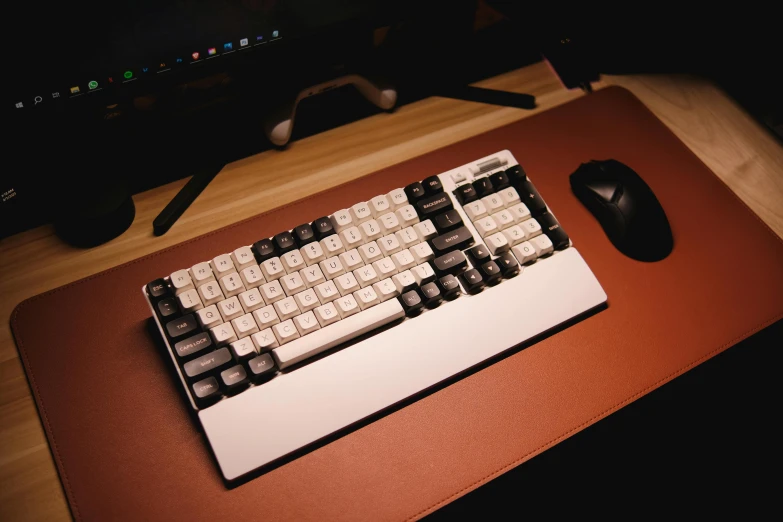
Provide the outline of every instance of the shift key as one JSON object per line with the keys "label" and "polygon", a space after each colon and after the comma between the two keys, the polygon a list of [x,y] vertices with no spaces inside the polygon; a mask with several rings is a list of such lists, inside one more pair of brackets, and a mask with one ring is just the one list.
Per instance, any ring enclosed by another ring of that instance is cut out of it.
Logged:
{"label": "shift key", "polygon": [[463,250],[474,245],[474,239],[470,231],[467,227],[463,226],[432,239],[432,247],[436,254],[441,254],[455,250]]}
{"label": "shift key", "polygon": [[218,350],[206,354],[184,364],[183,369],[187,377],[191,379],[195,378],[213,371],[233,361],[231,354],[228,349],[224,347]]}

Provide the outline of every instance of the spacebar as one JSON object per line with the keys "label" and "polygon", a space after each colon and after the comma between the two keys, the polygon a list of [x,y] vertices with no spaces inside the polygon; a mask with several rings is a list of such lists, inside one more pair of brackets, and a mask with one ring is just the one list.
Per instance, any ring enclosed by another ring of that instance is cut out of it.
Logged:
{"label": "spacebar", "polygon": [[402,307],[397,299],[391,299],[382,303],[348,317],[286,344],[273,350],[273,355],[280,369],[284,369],[328,349],[343,343],[367,332],[401,318],[405,315]]}

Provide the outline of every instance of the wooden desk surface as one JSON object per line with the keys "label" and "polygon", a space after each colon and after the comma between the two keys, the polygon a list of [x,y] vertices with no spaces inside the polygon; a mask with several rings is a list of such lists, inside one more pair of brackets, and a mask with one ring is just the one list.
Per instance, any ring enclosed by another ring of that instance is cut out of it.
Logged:
{"label": "wooden desk surface", "polygon": [[[68,520],[70,514],[7,320],[16,304],[29,297],[303,197],[563,103],[584,94],[565,90],[545,64],[537,64],[476,84],[485,87],[536,94],[540,109],[528,111],[434,97],[401,108],[394,113],[377,115],[291,144],[286,151],[269,151],[228,165],[163,238],[152,236],[152,220],[186,181],[182,180],[135,196],[137,216],[130,230],[108,244],[89,250],[72,249],[57,239],[48,225],[0,241],[0,316],[6,318],[0,326],[0,520]],[[605,77],[596,89],[615,83],[632,91],[778,234],[783,238],[783,147],[719,89],[705,80],[683,76]]]}

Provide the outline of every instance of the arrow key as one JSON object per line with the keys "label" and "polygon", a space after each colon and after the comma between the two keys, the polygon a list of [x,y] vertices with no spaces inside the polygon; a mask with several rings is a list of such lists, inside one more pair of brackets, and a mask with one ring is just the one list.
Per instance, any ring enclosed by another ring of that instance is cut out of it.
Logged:
{"label": "arrow key", "polygon": [[466,290],[470,294],[475,294],[481,291],[484,287],[485,283],[480,272],[475,269],[471,269],[458,276]]}
{"label": "arrow key", "polygon": [[520,272],[520,266],[513,254],[507,251],[502,254],[495,260],[501,271],[503,278],[512,278]]}

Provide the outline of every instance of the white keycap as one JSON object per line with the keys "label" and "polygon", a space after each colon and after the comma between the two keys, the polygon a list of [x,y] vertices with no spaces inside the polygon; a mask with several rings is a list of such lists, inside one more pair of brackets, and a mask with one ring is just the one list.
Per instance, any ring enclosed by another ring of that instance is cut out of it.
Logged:
{"label": "white keycap", "polygon": [[409,249],[414,258],[415,262],[419,264],[434,258],[434,254],[429,244],[425,242],[411,246]]}
{"label": "white keycap", "polygon": [[355,269],[364,264],[363,260],[357,249],[353,249],[345,252],[339,255],[339,257],[346,272],[349,272]]}
{"label": "white keycap", "polygon": [[358,248],[359,253],[365,263],[371,263],[385,256],[376,241],[370,241],[369,243],[362,245]]}
{"label": "white keycap", "polygon": [[526,239],[524,231],[518,225],[514,225],[504,230],[503,233],[505,235],[508,242],[512,247],[518,244]]}
{"label": "white keycap", "polygon": [[311,288],[325,281],[325,278],[321,269],[319,265],[315,264],[307,267],[299,271],[300,275],[304,281],[307,288]]}
{"label": "white keycap", "polygon": [[320,329],[320,324],[312,311],[309,311],[294,318],[294,323],[301,336],[303,336],[313,331]]}
{"label": "white keycap", "polygon": [[298,272],[302,268],[306,267],[303,256],[299,250],[292,250],[282,255],[281,258],[283,265],[287,273]]}
{"label": "white keycap", "polygon": [[342,242],[338,234],[333,234],[321,240],[320,244],[324,252],[325,257],[331,257],[337,255],[345,250]]}
{"label": "white keycap", "polygon": [[301,312],[305,312],[311,310],[317,306],[321,304],[314,290],[312,289],[308,289],[306,290],[294,295],[297,306]]}
{"label": "white keycap", "polygon": [[213,272],[209,262],[202,262],[196,264],[189,270],[191,278],[195,285],[197,287],[207,282],[215,280]]}
{"label": "white keycap", "polygon": [[230,254],[223,254],[214,258],[211,262],[212,269],[215,275],[216,276],[220,276],[226,273],[234,270],[234,265]]}
{"label": "white keycap", "polygon": [[219,284],[213,280],[204,284],[199,287],[199,291],[202,301],[205,306],[208,306],[223,300],[225,297]]}
{"label": "white keycap", "polygon": [[395,213],[390,212],[380,216],[377,220],[380,225],[382,230],[382,234],[390,234],[399,230],[400,228],[400,222]]}
{"label": "white keycap", "polygon": [[346,229],[341,232],[340,235],[342,242],[347,250],[353,249],[364,242],[361,232],[358,227],[354,226]]}
{"label": "white keycap", "polygon": [[286,295],[290,296],[303,290],[307,287],[306,286],[299,272],[293,272],[281,278],[280,277],[280,281],[286,294]]}
{"label": "white keycap", "polygon": [[321,268],[327,279],[332,279],[344,273],[345,271],[342,262],[339,257],[335,256],[336,257],[331,257],[321,262],[319,265]]}
{"label": "white keycap", "polygon": [[341,318],[340,317],[336,307],[332,302],[329,302],[319,307],[314,310],[316,318],[322,327],[324,327],[337,321]]}
{"label": "white keycap", "polygon": [[196,311],[197,316],[198,320],[202,327],[206,328],[210,328],[217,325],[222,323],[223,321],[217,308],[214,304],[205,308]]}
{"label": "white keycap", "polygon": [[498,230],[497,224],[491,216],[486,216],[475,221],[474,224],[477,230],[482,237],[485,237],[494,233]]}
{"label": "white keycap", "polygon": [[249,246],[245,246],[237,249],[231,254],[232,260],[234,264],[235,269],[239,272],[246,267],[252,264],[256,263],[255,257],[250,247]]}
{"label": "white keycap", "polygon": [[535,249],[538,257],[544,256],[553,252],[553,245],[550,238],[545,235],[540,235],[533,238],[530,242]]}
{"label": "white keycap", "polygon": [[260,287],[262,296],[266,303],[270,304],[284,298],[285,294],[279,280],[276,280],[269,283],[264,284]]}
{"label": "white keycap", "polygon": [[331,217],[331,219],[336,231],[338,233],[354,225],[353,217],[350,211],[345,209],[335,212]]}
{"label": "white keycap", "polygon": [[380,301],[378,296],[374,289],[370,286],[362,289],[353,293],[354,297],[362,310],[369,308],[379,303]]}
{"label": "white keycap", "polygon": [[413,227],[408,227],[404,229],[395,233],[395,237],[396,236],[402,248],[407,248],[420,242],[418,236]]}
{"label": "white keycap", "polygon": [[246,337],[232,343],[231,344],[231,351],[233,352],[235,359],[250,358],[258,353],[251,337]]}
{"label": "white keycap", "polygon": [[300,336],[296,327],[291,319],[285,321],[272,327],[279,344],[282,345]]}
{"label": "white keycap", "polygon": [[343,296],[334,301],[339,314],[342,319],[350,316],[360,311],[360,308],[356,300],[352,294],[348,294],[350,295]]}
{"label": "white keycap", "polygon": [[232,320],[231,323],[238,338],[242,338],[250,335],[258,331],[258,327],[251,314],[249,313]]}
{"label": "white keycap", "polygon": [[210,332],[215,343],[218,347],[227,345],[237,340],[237,338],[232,326],[228,321],[211,329]]}
{"label": "white keycap", "polygon": [[280,322],[279,318],[273,305],[268,305],[254,312],[253,313],[254,318],[261,329],[267,328],[271,326]]}
{"label": "white keycap", "polygon": [[225,322],[229,321],[244,314],[245,313],[237,297],[232,297],[220,302],[217,305],[219,311]]}
{"label": "white keycap", "polygon": [[458,171],[451,173],[451,177],[452,181],[456,184],[460,183],[466,180],[467,176],[465,172],[461,170],[458,170]]}
{"label": "white keycap", "polygon": [[541,234],[541,228],[539,223],[534,219],[529,219],[519,224],[520,226],[525,232],[527,238],[529,239]]}
{"label": "white keycap", "polygon": [[378,281],[378,275],[373,266],[368,264],[354,271],[353,273],[360,286],[363,288],[368,286],[377,281]]}
{"label": "white keycap", "polygon": [[517,245],[512,248],[512,252],[517,259],[520,264],[524,264],[533,261],[537,258],[537,254],[535,249],[529,241],[526,241]]}
{"label": "white keycap", "polygon": [[412,273],[418,285],[422,285],[435,279],[435,273],[430,264],[425,262],[416,266],[411,269],[411,273]]}
{"label": "white keycap", "polygon": [[360,288],[360,287],[356,278],[352,272],[346,272],[346,273],[338,277],[334,280],[341,295],[345,295],[350,294],[354,291]]}
{"label": "white keycap", "polygon": [[417,213],[412,205],[406,205],[396,210],[395,212],[402,228],[411,226],[419,221]]}
{"label": "white keycap", "polygon": [[387,278],[373,284],[373,287],[381,302],[382,302],[395,297],[399,294],[395,285],[391,278]]}
{"label": "white keycap", "polygon": [[239,275],[235,272],[230,272],[227,274],[222,276],[219,282],[225,296],[230,297],[238,294],[246,290]]}
{"label": "white keycap", "polygon": [[340,296],[339,289],[338,291],[337,287],[334,282],[330,280],[316,286],[315,289],[318,298],[321,303],[326,303],[331,301],[335,299]]}
{"label": "white keycap", "polygon": [[515,224],[515,219],[512,213],[507,209],[503,210],[490,216],[495,220],[499,230],[503,230]]}
{"label": "white keycap", "polygon": [[403,293],[403,290],[415,284],[415,278],[410,270],[406,270],[397,274],[392,277],[392,281],[393,281],[399,293]]}
{"label": "white keycap", "polygon": [[437,231],[432,222],[428,219],[415,225],[414,228],[421,241],[426,241],[436,236],[437,236]]}
{"label": "white keycap", "polygon": [[266,305],[257,287],[239,294],[238,298],[243,309],[249,313]]}
{"label": "white keycap", "polygon": [[372,211],[373,217],[379,216],[389,211],[391,207],[388,197],[385,195],[380,195],[375,197],[370,200],[370,206]]}
{"label": "white keycap", "polygon": [[259,353],[264,353],[280,345],[279,344],[275,335],[271,328],[266,328],[252,335],[251,338],[254,345]]}
{"label": "white keycap", "polygon": [[269,282],[274,281],[286,273],[281,260],[277,257],[273,257],[262,262],[260,266],[265,280]]}
{"label": "white keycap", "polygon": [[187,270],[179,270],[171,274],[170,279],[171,284],[177,295],[190,290],[194,288],[192,280]]}
{"label": "white keycap", "polygon": [[374,219],[370,219],[361,224],[359,227],[365,242],[372,241],[380,238],[382,230],[378,222]]}
{"label": "white keycap", "polygon": [[366,202],[361,202],[356,204],[351,207],[351,212],[353,219],[355,225],[362,223],[372,218],[373,214],[369,204]]}
{"label": "white keycap", "polygon": [[248,289],[254,288],[266,282],[264,278],[260,267],[254,263],[244,267],[240,273],[241,279],[245,287]]}
{"label": "white keycap", "polygon": [[390,234],[385,236],[378,240],[378,244],[384,256],[388,256],[400,250],[401,246],[399,241],[395,234]]}
{"label": "white keycap", "polygon": [[392,255],[391,257],[396,266],[399,271],[403,271],[415,266],[415,260],[409,249],[404,249]]}
{"label": "white keycap", "polygon": [[509,187],[500,191],[499,193],[503,200],[505,205],[507,208],[520,203],[520,198],[515,188],[513,187]]}
{"label": "white keycap", "polygon": [[482,198],[481,199],[488,213],[491,214],[497,212],[505,207],[503,199],[499,194],[495,193],[496,194],[491,194]]}
{"label": "white keycap", "polygon": [[308,266],[316,264],[326,258],[322,247],[320,243],[316,242],[312,242],[299,249],[305,261]]}
{"label": "white keycap", "polygon": [[500,231],[485,238],[485,242],[490,251],[492,255],[498,255],[505,251],[509,249],[509,243],[505,235]]}
{"label": "white keycap", "polygon": [[399,208],[408,204],[408,200],[406,194],[402,188],[398,188],[391,191],[387,195],[389,199],[391,206],[391,210],[396,210]]}
{"label": "white keycap", "polygon": [[484,204],[481,200],[477,200],[467,204],[464,209],[470,219],[474,222],[479,219],[487,215],[487,210]]}
{"label": "white keycap", "polygon": [[278,301],[274,303],[275,310],[277,314],[281,321],[287,320],[300,313],[294,297],[287,297],[283,299]]}
{"label": "white keycap", "polygon": [[389,277],[398,272],[398,270],[392,259],[390,257],[386,257],[373,263],[373,266],[381,279]]}
{"label": "white keycap", "polygon": [[520,223],[530,218],[531,215],[529,210],[524,203],[519,203],[508,208],[514,217],[516,222]]}
{"label": "white keycap", "polygon": [[181,310],[185,313],[191,312],[203,308],[203,305],[196,290],[192,288],[178,295],[178,298]]}

